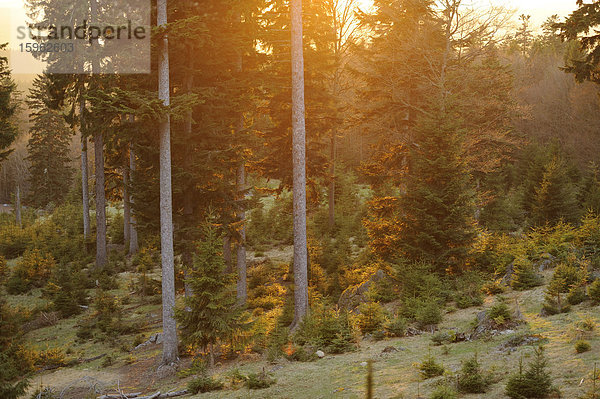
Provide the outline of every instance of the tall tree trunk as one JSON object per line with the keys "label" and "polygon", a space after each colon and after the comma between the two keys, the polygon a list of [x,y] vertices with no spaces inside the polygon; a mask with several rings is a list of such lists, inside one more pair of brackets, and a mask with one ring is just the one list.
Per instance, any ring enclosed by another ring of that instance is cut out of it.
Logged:
{"label": "tall tree trunk", "polygon": [[328,198],[329,220],[329,227],[332,228],[335,226],[335,172],[336,150],[336,140],[337,130],[334,126],[331,133],[330,154],[330,180]]}
{"label": "tall tree trunk", "polygon": [[87,138],[82,135],[81,140],[81,172],[82,194],[83,216],[83,221],[84,239],[87,240],[89,236],[90,232],[90,224],[91,226],[90,217],[89,201],[88,170],[88,159]]}
{"label": "tall tree trunk", "polygon": [[[130,212],[130,230],[129,251],[129,255],[136,254],[139,248],[138,245],[138,238],[136,221],[133,207],[134,201],[132,193],[128,193],[129,194]],[[130,143],[129,148],[129,169],[130,173],[129,177],[131,182],[133,182],[135,178],[136,162],[135,158],[135,154],[132,143]],[[134,122],[134,117],[132,114],[130,117],[130,122]]]}
{"label": "tall tree trunk", "polygon": [[[245,226],[246,220],[245,205],[243,201],[245,199],[246,181],[245,161],[242,159],[237,171],[237,182],[238,200],[242,201],[240,210],[238,213],[238,219],[241,225],[240,232],[240,239],[236,251],[238,279],[237,280],[237,299],[239,304],[245,304],[247,300],[247,271],[246,248],[246,231]],[[236,52],[236,71],[241,75],[243,72],[243,60],[242,49],[238,48]],[[240,137],[244,128],[244,117],[242,112],[240,111],[238,118],[237,136]],[[241,28],[242,20],[240,13],[236,18],[236,22]]]}
{"label": "tall tree trunk", "polygon": [[[246,251],[245,242],[246,238],[245,225],[245,212],[242,208],[238,215],[239,220],[241,223],[240,236],[240,240],[237,246],[237,268],[238,272],[237,287],[237,299],[239,304],[245,304],[247,299],[247,274]],[[240,193],[240,199],[244,199],[245,189],[245,164],[242,162],[238,168],[237,179],[238,192]]]}
{"label": "tall tree trunk", "polygon": [[[183,249],[182,258],[184,269],[184,286],[185,298],[189,298],[193,295],[193,291],[188,281],[188,272],[193,266],[193,242],[192,245],[186,244]],[[194,188],[192,183],[185,186],[184,198],[183,211],[185,224],[193,223],[193,200],[192,191]],[[187,93],[192,93],[194,78],[193,74],[195,53],[191,45],[187,48],[189,53],[188,66],[190,69],[185,78],[185,89]],[[184,124],[184,131],[186,139],[190,144],[192,141],[192,123],[193,115],[191,109],[186,112]],[[191,170],[191,163],[193,156],[192,147],[189,145],[185,147],[184,170]]]}
{"label": "tall tree trunk", "polygon": [[125,247],[129,244],[130,238],[131,227],[130,218],[131,218],[129,196],[129,166],[124,164],[123,169],[123,221],[124,243]]}
{"label": "tall tree trunk", "polygon": [[306,232],[306,207],[305,126],[304,77],[302,18],[302,0],[290,0],[291,24],[291,53],[292,75],[292,100],[293,162],[293,208],[294,252],[293,262],[294,276],[294,317],[292,328],[298,327],[308,311],[307,241]]}
{"label": "tall tree trunk", "polygon": [[20,227],[22,227],[21,206],[20,189],[20,185],[18,182],[16,186],[15,203],[15,212],[16,224]]}
{"label": "tall tree trunk", "polygon": [[98,131],[94,136],[95,178],[96,178],[95,187],[96,219],[96,268],[102,268],[106,265],[107,261],[106,230],[107,232],[106,219],[105,179],[104,170],[103,133]]}
{"label": "tall tree trunk", "polygon": [[[96,268],[103,268],[107,262],[106,233],[107,232],[106,219],[105,177],[104,164],[104,156],[103,145],[104,141],[103,132],[97,131],[93,134],[94,140],[95,172],[96,183],[95,185],[96,207],[96,222],[97,226],[96,233]],[[91,0],[90,5],[90,22],[97,22],[98,5],[97,0]],[[98,60],[92,59],[92,76],[100,73],[100,66]],[[90,41],[92,45],[98,46],[98,39]]]}
{"label": "tall tree trunk", "polygon": [[[160,124],[160,214],[161,234],[162,285],[163,345],[162,364],[166,365],[176,362],[178,358],[176,323],[174,316],[175,296],[174,257],[173,242],[172,201],[171,170],[170,127],[170,116],[168,115]],[[170,104],[169,58],[168,49],[168,38],[164,35],[160,51],[158,72],[159,76],[158,89],[159,98],[166,107]],[[167,23],[167,0],[157,0],[157,25],[164,27]]]}

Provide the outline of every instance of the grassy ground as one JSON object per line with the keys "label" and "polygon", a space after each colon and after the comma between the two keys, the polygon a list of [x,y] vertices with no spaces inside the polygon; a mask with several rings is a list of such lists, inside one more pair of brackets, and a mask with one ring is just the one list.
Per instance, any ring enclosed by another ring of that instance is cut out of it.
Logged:
{"label": "grassy ground", "polygon": [[[317,361],[304,363],[281,360],[272,364],[259,354],[245,354],[233,361],[218,363],[213,374],[227,383],[225,390],[193,396],[202,398],[365,398],[366,360],[373,360],[375,397],[380,399],[428,397],[436,384],[453,375],[460,369],[462,361],[476,353],[484,370],[493,374],[495,382],[485,395],[465,395],[469,398],[504,398],[504,388],[508,375],[516,371],[521,357],[527,364],[535,346],[527,345],[518,347],[513,351],[500,351],[499,346],[513,336],[520,334],[535,334],[545,338],[546,352],[554,383],[566,398],[576,398],[585,391],[594,362],[600,362],[600,308],[587,303],[573,307],[570,313],[543,318],[539,316],[544,296],[544,287],[539,287],[534,290],[504,294],[513,309],[517,304],[526,322],[517,328],[483,339],[434,347],[429,333],[418,336],[377,341],[364,340],[356,352],[339,355],[328,355]],[[191,377],[181,378],[174,376],[161,377],[155,370],[160,356],[160,345],[149,345],[141,350],[133,351],[135,336],[120,336],[110,341],[99,339],[82,341],[76,338],[77,324],[93,310],[73,318],[61,321],[55,325],[28,332],[24,337],[37,350],[60,348],[70,360],[79,359],[83,360],[103,355],[100,359],[78,363],[73,366],[38,373],[33,378],[30,393],[41,385],[54,387],[59,390],[71,387],[70,392],[83,392],[93,387],[102,390],[122,388],[125,392],[142,391],[146,392],[165,391],[184,388]],[[119,279],[121,286],[110,292],[122,298],[129,298],[124,308],[125,322],[143,322],[142,334],[146,338],[160,330],[160,306],[130,295],[126,287],[130,274],[123,274]],[[278,383],[267,389],[251,391],[244,387],[230,387],[229,376],[234,369],[245,375],[265,371],[271,373]],[[481,307],[452,311],[446,314],[440,328],[467,331],[477,314],[494,303],[495,298],[489,296]],[[430,352],[447,370],[448,375],[423,381],[415,367]],[[9,303],[30,307],[43,304],[39,290],[30,295],[9,297]],[[582,354],[575,353],[574,342],[583,338],[591,343],[593,350]],[[593,319],[597,326],[595,331],[587,332],[578,328],[578,323],[586,319]],[[289,248],[271,254],[277,259],[289,256]],[[182,369],[189,366],[188,358],[182,362]],[[81,393],[74,393],[71,397],[84,398]],[[391,351],[384,353],[386,347],[394,347]]]}

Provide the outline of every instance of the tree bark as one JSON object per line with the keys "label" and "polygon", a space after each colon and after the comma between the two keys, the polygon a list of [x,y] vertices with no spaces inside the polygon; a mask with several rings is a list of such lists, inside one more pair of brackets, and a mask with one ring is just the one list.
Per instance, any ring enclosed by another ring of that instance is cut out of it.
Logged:
{"label": "tree bark", "polygon": [[[107,229],[106,222],[106,208],[105,185],[104,156],[103,145],[104,141],[103,132],[97,131],[93,134],[94,140],[95,172],[96,183],[95,185],[96,207],[96,222],[97,226],[96,233],[96,268],[103,268],[107,262],[106,233]],[[97,18],[98,7],[97,0],[91,0],[90,5],[90,22],[96,22]],[[92,76],[100,73],[100,66],[95,57],[92,62]],[[92,45],[98,45],[98,39],[90,41]]]}
{"label": "tree bark", "polygon": [[15,212],[16,224],[20,227],[22,227],[21,206],[20,189],[20,185],[18,182],[16,186],[15,205]]}
{"label": "tree bark", "polygon": [[130,225],[131,225],[130,221],[131,215],[130,211],[129,192],[129,165],[123,165],[123,210],[124,208],[123,217],[124,241],[124,245],[128,246],[130,239]]}
{"label": "tree bark", "polygon": [[104,163],[103,140],[103,132],[98,132],[94,134],[95,179],[96,177],[95,187],[96,219],[96,268],[103,268],[107,262],[106,233],[107,229],[106,222],[106,210]]}
{"label": "tree bark", "polygon": [[82,194],[83,217],[83,221],[84,239],[87,240],[89,236],[90,232],[90,215],[89,202],[88,169],[88,159],[87,138],[82,135],[81,140],[81,172]]}
{"label": "tree bark", "polygon": [[330,177],[331,181],[330,181],[328,197],[329,219],[329,227],[332,228],[335,226],[335,171],[336,149],[336,141],[337,129],[333,128],[331,133],[330,154]]}
{"label": "tree bark", "polygon": [[[247,300],[247,271],[246,248],[246,228],[245,230],[246,217],[244,199],[245,199],[246,181],[245,161],[242,159],[237,171],[237,182],[238,200],[241,201],[240,206],[240,210],[238,213],[238,219],[241,225],[240,232],[240,238],[236,249],[237,267],[238,276],[237,283],[237,296],[238,304],[244,305]],[[243,60],[242,49],[238,48],[236,52],[236,71],[241,75],[243,72]],[[244,114],[240,111],[238,118],[237,136],[241,138],[244,127]],[[242,22],[241,13],[236,18],[236,22],[241,26]]]}
{"label": "tree bark", "polygon": [[[129,255],[132,255],[138,252],[139,247],[138,244],[138,238],[136,222],[134,211],[134,201],[132,193],[128,193],[129,197],[130,209],[130,230],[129,251]],[[130,174],[129,176],[130,182],[133,182],[136,168],[136,164],[135,155],[132,142],[129,146],[129,168]],[[131,123],[135,120],[132,114],[130,118]]]}
{"label": "tree bark", "polygon": [[[193,268],[193,247],[194,243],[183,245],[182,261],[184,266],[184,286],[185,298],[189,298],[193,295],[193,291],[188,281],[188,271]],[[193,219],[194,207],[192,193],[194,189],[192,181],[184,187],[184,200],[183,209],[184,223],[186,226],[190,223],[194,223]],[[188,50],[189,54],[188,65],[189,70],[185,78],[185,89],[187,93],[192,93],[194,80],[194,73],[193,75],[195,53],[192,45],[188,45]],[[186,112],[184,124],[184,131],[186,139],[188,143],[192,143],[192,128],[193,114],[191,109]],[[193,158],[193,149],[191,145],[185,145],[184,170],[191,170],[191,162]],[[193,7],[190,0],[188,6]]]}
{"label": "tree bark", "polygon": [[[171,172],[170,125],[170,116],[168,115],[160,124],[160,214],[161,234],[162,287],[163,343],[162,365],[167,365],[178,361],[178,356],[176,322],[174,317],[175,297],[174,257],[173,244],[172,199]],[[160,51],[158,72],[159,76],[158,89],[159,98],[166,107],[170,104],[169,58],[168,49],[168,39],[165,34]],[[167,25],[167,0],[157,0],[157,25],[163,27]]]}
{"label": "tree bark", "polygon": [[291,53],[292,75],[292,107],[293,183],[293,204],[294,256],[293,262],[294,274],[294,318],[291,329],[297,328],[308,312],[307,240],[306,233],[306,208],[305,127],[304,76],[302,13],[302,0],[290,0],[291,22]]}
{"label": "tree bark", "polygon": [[[247,274],[246,251],[245,242],[246,238],[245,227],[245,212],[242,208],[238,215],[239,221],[241,222],[240,235],[240,240],[237,246],[237,268],[238,272],[237,287],[237,299],[239,304],[245,304],[247,299]],[[240,193],[239,198],[244,200],[245,186],[245,164],[242,162],[238,168],[237,179],[238,192]]]}

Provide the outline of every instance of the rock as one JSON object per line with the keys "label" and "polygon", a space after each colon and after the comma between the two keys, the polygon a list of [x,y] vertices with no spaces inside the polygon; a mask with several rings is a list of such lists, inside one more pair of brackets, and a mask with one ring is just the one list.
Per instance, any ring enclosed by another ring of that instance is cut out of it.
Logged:
{"label": "rock", "polygon": [[315,353],[317,357],[322,358],[326,355],[325,354],[323,351],[319,350],[318,349]]}
{"label": "rock", "polygon": [[541,254],[541,258],[538,264],[537,263],[537,268],[539,272],[542,272],[547,269],[551,267],[555,264],[556,258],[552,255],[548,253]]}
{"label": "rock", "polygon": [[367,293],[372,285],[388,277],[382,270],[378,270],[366,281],[357,285],[349,287],[343,291],[339,299],[338,304],[339,307],[344,309],[353,310],[357,308],[360,304],[368,302]]}
{"label": "rock", "polygon": [[422,333],[422,331],[417,329],[413,327],[408,327],[406,330],[405,335],[408,336],[412,336],[421,335]]}
{"label": "rock", "polygon": [[365,367],[369,364],[365,361],[364,361],[359,364],[363,367]]}
{"label": "rock", "polygon": [[513,262],[508,265],[507,266],[505,274],[501,280],[501,284],[506,285],[510,285],[512,278],[512,277],[514,270],[514,262]]}
{"label": "rock", "polygon": [[158,333],[150,336],[150,338],[146,341],[144,343],[140,344],[134,348],[134,350],[138,350],[148,346],[152,344],[158,344],[162,343],[162,333]]}

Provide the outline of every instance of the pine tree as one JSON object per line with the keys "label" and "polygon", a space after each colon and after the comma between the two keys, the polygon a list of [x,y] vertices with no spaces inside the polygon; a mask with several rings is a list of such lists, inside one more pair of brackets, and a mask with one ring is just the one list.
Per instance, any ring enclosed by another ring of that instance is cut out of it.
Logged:
{"label": "pine tree", "polygon": [[[17,134],[17,130],[11,119],[16,111],[17,105],[15,101],[15,94],[16,86],[14,82],[11,78],[11,74],[8,68],[8,59],[5,57],[0,57],[0,162],[6,159],[12,151],[7,149],[13,142],[16,138]],[[4,51],[8,44],[0,44],[0,51]]]}
{"label": "pine tree", "polygon": [[236,296],[233,275],[225,273],[225,264],[221,253],[222,247],[222,241],[218,235],[215,227],[206,222],[202,230],[202,240],[197,243],[193,267],[187,271],[187,281],[193,294],[185,300],[185,307],[177,312],[183,343],[198,346],[203,350],[210,352],[211,365],[213,361],[212,348],[214,344],[232,337],[241,326],[240,321],[241,308],[236,306]]}
{"label": "pine tree", "polygon": [[33,125],[31,129],[31,136],[28,143],[30,180],[32,190],[28,199],[35,207],[44,207],[51,203],[58,206],[69,191],[72,181],[73,170],[70,165],[70,144],[72,132],[67,125],[60,111],[52,108],[48,102],[52,97],[50,90],[51,83],[48,76],[41,75],[35,79],[28,100],[28,106],[34,111],[29,115]]}

